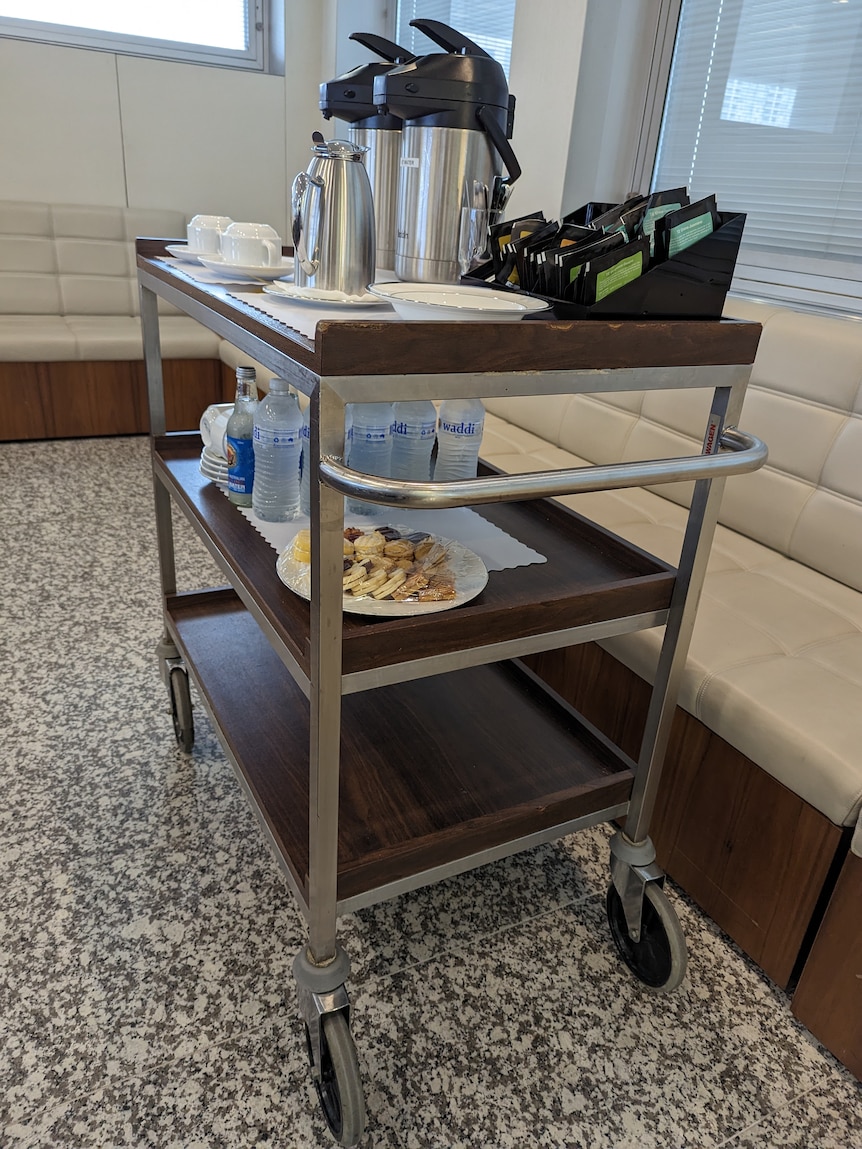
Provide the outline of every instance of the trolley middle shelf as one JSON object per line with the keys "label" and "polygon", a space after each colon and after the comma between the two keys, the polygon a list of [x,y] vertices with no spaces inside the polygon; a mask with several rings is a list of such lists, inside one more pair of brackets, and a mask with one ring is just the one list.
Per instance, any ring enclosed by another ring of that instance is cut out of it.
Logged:
{"label": "trolley middle shelf", "polygon": [[[338,847],[338,899],[340,912],[426,882],[624,812],[634,779],[631,761],[556,700],[516,664],[506,661],[380,687],[344,698],[342,713]],[[231,589],[168,597],[166,622],[209,710],[217,716],[223,744],[239,770],[304,906],[308,903],[309,704],[256,623]]]}
{"label": "trolley middle shelf", "polygon": [[[546,558],[547,562],[490,573],[487,586],[476,599],[453,610],[404,618],[370,619],[346,614],[343,620],[342,687],[345,694],[391,683],[665,623],[676,576],[675,569],[551,499],[483,505],[481,515]],[[282,584],[276,571],[276,552],[218,488],[199,473],[200,440],[194,435],[161,436],[155,443],[155,473],[183,509],[305,693],[310,671],[310,605]]]}

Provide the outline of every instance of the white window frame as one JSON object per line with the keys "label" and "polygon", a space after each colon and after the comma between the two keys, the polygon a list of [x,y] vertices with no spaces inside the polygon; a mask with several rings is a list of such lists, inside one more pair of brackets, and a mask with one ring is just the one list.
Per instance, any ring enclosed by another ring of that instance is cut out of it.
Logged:
{"label": "white window frame", "polygon": [[[807,260],[807,267],[790,269],[787,258],[776,253],[766,257],[754,250],[740,254],[731,290],[732,294],[762,301],[787,304],[799,309],[820,312],[858,315],[862,310],[862,286],[858,281],[836,277],[829,272],[835,268],[826,261],[820,267],[816,259]],[[682,0],[660,0],[655,41],[641,127],[633,163],[631,187],[647,189],[651,186],[671,70]]]}
{"label": "white window frame", "polygon": [[144,38],[77,26],[23,20],[0,16],[0,36],[92,50],[186,62],[198,64],[262,71],[268,70],[269,40],[268,30],[269,0],[245,0],[249,33],[249,45],[245,51],[163,40]]}

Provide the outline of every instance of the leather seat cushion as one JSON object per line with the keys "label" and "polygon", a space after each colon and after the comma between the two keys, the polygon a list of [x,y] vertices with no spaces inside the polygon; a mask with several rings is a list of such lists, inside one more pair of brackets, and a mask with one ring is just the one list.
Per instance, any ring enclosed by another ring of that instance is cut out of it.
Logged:
{"label": "leather seat cushion", "polygon": [[[862,593],[734,531],[718,526],[680,693],[680,705],[838,825],[854,825],[862,806],[862,706]],[[647,490],[635,489],[565,497],[561,501],[670,563],[677,563],[687,510]],[[590,462],[488,412],[482,456],[509,472],[586,465]],[[604,648],[648,681],[652,681],[663,631],[658,628],[603,641]]]}

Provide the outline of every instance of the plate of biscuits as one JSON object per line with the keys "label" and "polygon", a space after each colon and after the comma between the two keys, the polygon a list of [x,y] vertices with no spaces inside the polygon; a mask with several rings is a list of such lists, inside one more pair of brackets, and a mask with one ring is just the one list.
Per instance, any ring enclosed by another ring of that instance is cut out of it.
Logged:
{"label": "plate of biscuits", "polygon": [[[344,529],[343,565],[343,609],[348,613],[387,617],[403,617],[452,609],[476,597],[486,585],[489,575],[482,559],[459,542],[407,527],[374,525],[364,527],[349,526]],[[277,560],[277,573],[284,584],[306,600],[311,598],[310,536],[309,529],[301,529]]]}

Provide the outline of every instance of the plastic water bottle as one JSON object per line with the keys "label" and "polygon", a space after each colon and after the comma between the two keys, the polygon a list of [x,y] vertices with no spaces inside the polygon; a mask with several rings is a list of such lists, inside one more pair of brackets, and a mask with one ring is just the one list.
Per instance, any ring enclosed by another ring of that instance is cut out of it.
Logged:
{"label": "plastic water bottle", "polygon": [[[391,432],[393,405],[389,403],[351,404],[352,433],[350,443],[349,466],[363,472],[380,476],[388,476],[390,472],[392,436]],[[373,514],[376,505],[357,499],[347,499],[347,509],[356,514]]]}
{"label": "plastic water bottle", "polygon": [[438,449],[434,474],[434,481],[442,481],[472,478],[476,476],[479,451],[483,435],[484,417],[484,407],[480,399],[445,400],[440,405],[437,426],[437,441]]}
{"label": "plastic water bottle", "polygon": [[234,407],[227,424],[225,438],[228,466],[228,499],[237,506],[251,506],[254,478],[253,428],[258,399],[255,367],[239,366],[236,371],[237,383]]}
{"label": "plastic water bottle", "polygon": [[302,450],[300,488],[300,512],[305,515],[310,515],[310,424],[310,404],[307,404],[303,412],[301,433],[302,439]]}
{"label": "plastic water bottle", "polygon": [[255,475],[252,497],[252,508],[255,515],[263,521],[280,522],[295,518],[299,512],[300,500],[300,466],[302,446],[302,415],[295,395],[289,391],[287,380],[275,378],[270,383],[269,394],[258,405],[254,421],[253,443],[254,447]]}
{"label": "plastic water bottle", "polygon": [[393,410],[391,462],[390,473],[393,478],[405,480],[426,481],[430,478],[430,460],[435,440],[437,414],[432,401],[395,402]]}

